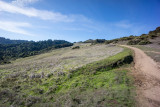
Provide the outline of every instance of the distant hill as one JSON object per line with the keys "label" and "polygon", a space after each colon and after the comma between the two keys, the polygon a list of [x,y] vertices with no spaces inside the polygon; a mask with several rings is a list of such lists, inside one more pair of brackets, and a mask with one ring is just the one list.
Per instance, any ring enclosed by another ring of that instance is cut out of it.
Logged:
{"label": "distant hill", "polygon": [[30,42],[26,40],[15,40],[7,39],[3,37],[0,37],[0,44],[16,44]]}
{"label": "distant hill", "polygon": [[3,64],[10,63],[10,60],[12,60],[23,57],[27,57],[35,55],[46,52],[50,50],[66,47],[74,45],[73,44],[67,41],[63,40],[53,40],[55,41],[49,40],[45,40],[47,41],[43,41],[33,42],[35,41],[26,42],[18,44],[0,44],[0,64]]}
{"label": "distant hill", "polygon": [[143,34],[139,36],[134,36],[132,35],[127,37],[123,37],[111,40],[99,39],[94,40],[90,39],[83,42],[84,43],[93,43],[91,44],[104,43],[108,44],[112,43],[117,44],[117,43],[119,44],[124,43],[130,45],[142,45],[151,44],[153,39],[158,38],[156,37],[160,37],[160,27],[158,27],[153,31],[149,31],[149,33],[147,34]]}

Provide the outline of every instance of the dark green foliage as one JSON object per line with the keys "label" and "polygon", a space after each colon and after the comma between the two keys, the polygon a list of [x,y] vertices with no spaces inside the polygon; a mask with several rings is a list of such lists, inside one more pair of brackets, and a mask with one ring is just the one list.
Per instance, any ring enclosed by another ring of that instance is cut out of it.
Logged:
{"label": "dark green foliage", "polygon": [[72,47],[72,49],[79,49],[81,47],[79,46],[76,46]]}
{"label": "dark green foliage", "polygon": [[93,42],[96,43],[104,43],[105,41],[105,39],[97,39]]}
{"label": "dark green foliage", "polygon": [[141,39],[136,39],[128,41],[127,45],[144,45],[152,43],[147,39],[144,39],[140,38]]}
{"label": "dark green foliage", "polygon": [[86,43],[90,43],[94,44],[101,43],[105,43],[106,40],[104,39],[98,39],[94,40],[90,39],[83,42]]}
{"label": "dark green foliage", "polygon": [[85,41],[83,42],[85,43],[93,43],[94,40],[90,39],[89,39]]}
{"label": "dark green foliage", "polygon": [[12,58],[12,60],[23,57],[22,58],[35,55],[45,52],[49,51],[49,50],[61,48],[70,46],[74,45],[72,43],[62,40],[57,40],[51,41],[53,40],[47,40],[47,41],[31,42],[24,43],[18,44],[0,44],[0,64],[6,64],[11,62],[9,62]]}
{"label": "dark green foliage", "polygon": [[149,32],[149,35],[158,35],[156,34],[160,33],[160,27],[157,27],[156,30],[152,31]]}
{"label": "dark green foliage", "polygon": [[13,40],[7,39],[3,37],[0,37],[0,44],[15,44],[26,43],[30,41],[24,40]]}
{"label": "dark green foliage", "polygon": [[152,43],[148,40],[143,40],[139,42],[138,45],[144,45]]}
{"label": "dark green foliage", "polygon": [[159,36],[157,35],[149,35],[150,40],[151,39],[153,39]]}
{"label": "dark green foliage", "polygon": [[139,43],[141,41],[139,40],[135,40],[137,39],[128,41],[127,45],[135,45]]}
{"label": "dark green foliage", "polygon": [[106,39],[105,44],[116,43],[120,42],[121,41],[125,41],[132,40],[137,37],[132,35],[128,37],[117,38],[119,39],[107,40]]}

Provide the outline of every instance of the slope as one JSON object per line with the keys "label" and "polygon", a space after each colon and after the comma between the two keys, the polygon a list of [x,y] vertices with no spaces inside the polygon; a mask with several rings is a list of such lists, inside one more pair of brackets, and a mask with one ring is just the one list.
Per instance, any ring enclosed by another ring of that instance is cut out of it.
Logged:
{"label": "slope", "polygon": [[131,51],[129,49],[125,49],[115,46],[99,45],[81,44],[79,49],[66,48],[54,50],[51,52],[35,56],[19,59],[7,65],[0,65],[0,106],[27,106],[27,107],[31,106],[44,107],[44,106],[51,107],[55,106],[56,107],[64,106],[64,105],[69,107],[74,106],[78,107],[87,106],[110,106],[115,107],[119,105],[122,106],[134,106],[134,101],[132,93],[133,88],[131,79],[128,75],[128,66],[133,60]]}

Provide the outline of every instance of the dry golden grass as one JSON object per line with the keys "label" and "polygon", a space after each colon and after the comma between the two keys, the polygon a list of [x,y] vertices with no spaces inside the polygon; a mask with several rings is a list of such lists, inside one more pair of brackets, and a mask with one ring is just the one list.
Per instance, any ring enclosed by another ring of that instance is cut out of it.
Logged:
{"label": "dry golden grass", "polygon": [[4,65],[0,65],[0,70],[4,70],[1,73],[5,72],[5,74],[8,73],[12,73],[13,71],[20,72],[27,72],[27,74],[34,73],[39,73],[44,72],[45,74],[56,71],[66,72],[70,70],[72,70],[87,64],[96,61],[101,60],[110,56],[112,56],[122,51],[124,49],[119,47],[114,46],[100,45],[92,45],[91,47],[91,44],[75,44],[75,46],[78,45],[80,46],[80,49],[73,49],[69,47],[55,50],[52,51],[44,54],[33,56],[25,58],[18,59],[14,61],[10,64]]}

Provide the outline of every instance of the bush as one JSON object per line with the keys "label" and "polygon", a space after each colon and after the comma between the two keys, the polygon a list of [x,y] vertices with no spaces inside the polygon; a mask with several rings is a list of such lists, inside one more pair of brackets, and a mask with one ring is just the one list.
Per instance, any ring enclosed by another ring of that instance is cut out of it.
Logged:
{"label": "bush", "polygon": [[142,37],[141,37],[138,39],[131,40],[126,44],[129,45],[144,45],[152,43],[147,39]]}
{"label": "bush", "polygon": [[139,40],[136,39],[128,41],[127,45],[136,45],[141,41]]}
{"label": "bush", "polygon": [[153,39],[159,36],[157,35],[149,35],[150,40],[151,39]]}
{"label": "bush", "polygon": [[139,42],[138,45],[144,45],[152,43],[148,40],[143,40]]}
{"label": "bush", "polygon": [[111,40],[107,40],[106,39],[105,44],[109,44],[113,42]]}
{"label": "bush", "polygon": [[79,46],[76,46],[72,47],[72,49],[79,49],[81,47]]}

